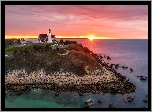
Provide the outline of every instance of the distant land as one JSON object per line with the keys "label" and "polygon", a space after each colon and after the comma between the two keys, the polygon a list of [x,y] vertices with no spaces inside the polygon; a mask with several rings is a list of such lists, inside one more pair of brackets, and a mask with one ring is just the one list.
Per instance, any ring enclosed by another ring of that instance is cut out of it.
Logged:
{"label": "distant land", "polygon": [[[149,40],[147,39],[101,39],[104,40]],[[12,40],[21,39],[38,39],[36,38],[5,38],[5,40],[11,40],[14,39]],[[87,38],[55,38],[58,39],[89,39]],[[94,39],[92,40],[94,40],[98,39],[96,38]],[[100,38],[99,37],[99,39],[100,39]]]}
{"label": "distant land", "polygon": [[[55,37],[58,39],[89,39],[86,37],[81,37],[83,38],[79,37],[73,38],[75,37],[71,38],[73,37],[68,38],[64,37]],[[22,37],[16,38],[12,37],[14,38],[4,38],[7,39],[37,39],[38,37],[37,38],[35,37],[28,38]]]}

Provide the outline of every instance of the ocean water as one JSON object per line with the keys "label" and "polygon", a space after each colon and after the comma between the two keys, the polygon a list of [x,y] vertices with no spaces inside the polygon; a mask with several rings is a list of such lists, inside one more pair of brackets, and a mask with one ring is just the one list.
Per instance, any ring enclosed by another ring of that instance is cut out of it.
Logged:
{"label": "ocean water", "polygon": [[[107,55],[111,57],[111,60],[104,60],[109,63],[119,64],[122,66],[128,66],[129,68],[128,69],[118,68],[117,72],[121,73],[122,75],[127,77],[130,81],[136,85],[136,89],[135,92],[128,94],[123,95],[121,94],[116,94],[116,95],[108,93],[102,94],[104,93],[97,94],[87,93],[80,97],[78,93],[70,92],[62,92],[59,96],[55,96],[55,92],[53,91],[43,91],[39,89],[39,90],[29,92],[22,95],[14,96],[10,96],[8,95],[5,99],[5,108],[84,108],[84,102],[89,99],[90,99],[94,100],[95,106],[94,104],[94,108],[108,108],[109,104],[113,103],[116,109],[117,108],[141,108],[145,107],[148,108],[148,103],[143,102],[144,99],[147,100],[149,99],[146,97],[148,94],[148,80],[143,81],[136,77],[142,75],[148,77],[148,40],[96,40],[90,41],[87,39],[73,39],[71,40],[76,41],[81,44],[85,47],[87,47],[95,53],[98,53],[102,55]],[[123,99],[127,100],[128,95],[129,96],[135,97],[134,101],[132,103],[124,102]],[[99,98],[100,99],[101,99],[103,103],[98,103]],[[133,68],[133,72],[130,72],[130,68]],[[37,42],[37,40],[32,40],[33,42]]]}

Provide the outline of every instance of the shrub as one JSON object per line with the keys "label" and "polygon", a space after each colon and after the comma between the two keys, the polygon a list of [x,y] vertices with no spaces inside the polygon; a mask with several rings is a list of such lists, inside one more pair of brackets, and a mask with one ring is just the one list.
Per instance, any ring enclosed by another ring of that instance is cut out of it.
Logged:
{"label": "shrub", "polygon": [[67,40],[63,43],[66,45],[73,44],[77,44],[77,42],[75,41],[71,41]]}
{"label": "shrub", "polygon": [[68,48],[70,50],[75,50],[79,51],[83,50],[83,46],[80,45],[82,44],[70,44]]}
{"label": "shrub", "polygon": [[85,53],[90,53],[90,50],[86,47],[84,47],[83,50]]}

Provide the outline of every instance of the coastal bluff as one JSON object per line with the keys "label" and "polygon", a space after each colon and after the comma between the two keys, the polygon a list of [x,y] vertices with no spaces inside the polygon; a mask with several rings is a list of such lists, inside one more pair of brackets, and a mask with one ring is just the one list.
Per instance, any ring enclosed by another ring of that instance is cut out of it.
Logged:
{"label": "coastal bluff", "polygon": [[119,73],[117,73],[115,69],[104,62],[103,57],[99,54],[94,53],[87,48],[82,46],[84,45],[79,44],[75,41],[63,41],[57,44],[53,43],[32,43],[26,46],[21,46],[20,48],[13,50],[8,50],[11,56],[5,58],[5,94],[8,91],[12,91],[18,94],[22,94],[29,91],[33,89],[39,89],[56,91],[56,97],[62,92],[70,91],[73,92],[78,92],[81,97],[85,93],[101,94],[99,92],[107,93],[111,93],[128,94],[132,92],[135,92],[136,86],[126,78],[126,77]]}

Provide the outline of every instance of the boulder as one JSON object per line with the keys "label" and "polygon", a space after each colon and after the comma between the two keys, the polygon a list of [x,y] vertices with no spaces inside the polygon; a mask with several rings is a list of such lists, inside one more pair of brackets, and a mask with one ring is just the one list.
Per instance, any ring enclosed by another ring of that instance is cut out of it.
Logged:
{"label": "boulder", "polygon": [[130,71],[133,72],[133,70],[134,69],[130,68]]}
{"label": "boulder", "polygon": [[121,67],[123,68],[127,68],[129,67],[123,66]]}
{"label": "boulder", "polygon": [[111,59],[108,55],[107,58],[109,61]]}
{"label": "boulder", "polygon": [[148,101],[146,100],[142,100],[146,103],[148,103]]}
{"label": "boulder", "polygon": [[83,93],[81,92],[78,94],[81,96],[83,96]]}
{"label": "boulder", "polygon": [[57,92],[56,91],[55,96],[59,96],[59,92]]}
{"label": "boulder", "polygon": [[111,104],[110,103],[109,108],[115,108],[113,104]]}
{"label": "boulder", "polygon": [[100,99],[97,101],[100,103],[102,103],[102,100]]}
{"label": "boulder", "polygon": [[148,78],[144,77],[140,77],[140,80],[146,80]]}
{"label": "boulder", "polygon": [[126,98],[128,99],[128,102],[132,102],[134,99],[134,98],[130,96],[131,97]]}
{"label": "boulder", "polygon": [[85,102],[85,107],[88,108],[93,108],[94,106],[94,101],[90,99]]}

